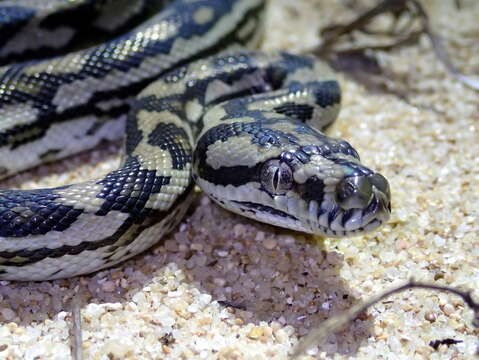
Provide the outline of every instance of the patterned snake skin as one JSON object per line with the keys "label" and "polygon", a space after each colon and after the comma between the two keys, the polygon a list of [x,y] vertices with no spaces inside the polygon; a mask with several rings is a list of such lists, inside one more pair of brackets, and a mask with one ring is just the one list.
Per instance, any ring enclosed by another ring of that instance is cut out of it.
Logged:
{"label": "patterned snake skin", "polygon": [[[375,229],[390,218],[390,195],[387,179],[360,164],[358,153],[346,141],[330,138],[320,132],[334,121],[339,110],[340,88],[326,66],[313,58],[284,53],[264,54],[240,49],[258,45],[264,4],[262,0],[175,0],[134,30],[97,46],[44,60],[28,61],[0,68],[0,175],[7,176],[40,163],[64,157],[126,133],[125,154],[120,168],[99,179],[52,189],[21,190],[0,190],[0,280],[38,280],[62,278],[88,273],[114,265],[141,252],[157,242],[180,222],[190,203],[193,180],[217,203],[229,210],[266,223],[310,233],[336,237],[361,234]],[[0,7],[0,26],[6,26],[25,14],[18,5]],[[22,45],[22,51],[34,53],[39,47]],[[26,30],[14,29],[9,43]],[[96,3],[129,3],[121,0],[104,0]],[[79,0],[80,8],[92,0]],[[43,23],[50,16],[43,9]],[[62,0],[49,0],[53,7]],[[22,0],[26,3],[39,3],[34,0]],[[119,26],[128,21],[125,15]],[[97,20],[108,16],[98,14]]]}

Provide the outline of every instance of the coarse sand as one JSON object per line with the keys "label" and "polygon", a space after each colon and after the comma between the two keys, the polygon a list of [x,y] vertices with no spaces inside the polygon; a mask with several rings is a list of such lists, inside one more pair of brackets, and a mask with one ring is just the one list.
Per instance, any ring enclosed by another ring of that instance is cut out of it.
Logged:
{"label": "coarse sand", "polygon": [[[71,297],[79,296],[83,323],[83,350],[85,359],[286,359],[299,338],[328,318],[409,278],[472,290],[479,298],[479,92],[466,87],[447,72],[434,55],[428,38],[422,34],[417,44],[387,52],[374,52],[381,65],[390,69],[408,86],[409,103],[393,95],[371,92],[339,73],[344,100],[339,118],[329,133],[347,140],[357,149],[364,163],[388,177],[392,188],[393,212],[388,224],[370,235],[340,240],[321,239],[268,226],[225,212],[200,193],[189,213],[177,230],[152,249],[134,259],[93,275],[64,280],[32,283],[0,282],[0,359],[70,359]],[[472,359],[478,345],[479,331],[471,326],[472,313],[459,298],[447,294],[416,290],[399,294],[374,306],[343,331],[330,335],[325,344],[310,350],[302,359]],[[318,29],[333,23],[346,23],[358,15],[345,5],[347,1],[319,0],[271,0],[264,48],[300,51],[318,45]],[[434,28],[444,39],[445,45],[460,70],[470,74],[479,72],[479,1],[422,0]],[[33,170],[2,182],[1,187],[48,187],[100,176],[118,165],[120,144],[110,144],[91,152]],[[462,342],[433,349],[428,342],[448,338]],[[376,1],[359,1],[359,7],[371,6]],[[372,40],[358,36],[354,41],[359,43]]]}

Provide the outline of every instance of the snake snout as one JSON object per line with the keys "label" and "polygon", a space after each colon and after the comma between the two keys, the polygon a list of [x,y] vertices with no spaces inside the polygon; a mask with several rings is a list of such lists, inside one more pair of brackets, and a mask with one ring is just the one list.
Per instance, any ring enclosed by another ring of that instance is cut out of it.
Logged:
{"label": "snake snout", "polygon": [[380,173],[375,173],[371,175],[359,175],[346,178],[340,181],[336,187],[336,195],[337,201],[340,207],[345,210],[356,209],[366,209],[370,208],[372,204],[376,205],[373,212],[385,212],[389,213],[391,211],[390,200],[390,190],[388,182]]}
{"label": "snake snout", "polygon": [[375,196],[378,200],[380,204],[381,208],[381,213],[385,213],[385,218],[388,218],[391,211],[391,194],[389,184],[386,178],[378,173],[369,176],[371,182],[373,186],[373,190],[375,194]]}

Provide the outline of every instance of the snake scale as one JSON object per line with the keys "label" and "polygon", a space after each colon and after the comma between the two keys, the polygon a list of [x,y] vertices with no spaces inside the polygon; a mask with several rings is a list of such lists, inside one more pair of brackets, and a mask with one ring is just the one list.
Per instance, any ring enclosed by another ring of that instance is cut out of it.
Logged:
{"label": "snake scale", "polygon": [[[49,189],[23,190],[0,190],[0,280],[39,280],[63,278],[88,273],[114,265],[143,251],[157,242],[180,222],[191,201],[191,191],[195,183],[217,203],[228,210],[263,222],[304,232],[334,237],[357,235],[374,230],[388,219],[391,211],[389,185],[384,177],[361,164],[357,152],[346,141],[329,137],[322,132],[338,115],[340,99],[340,87],[326,65],[311,57],[280,52],[268,54],[246,49],[256,47],[261,39],[265,3],[261,0],[180,0],[170,1],[140,0],[14,1],[4,0],[0,5],[0,29],[5,35],[0,42],[0,61],[15,61],[0,68],[0,176],[5,177],[44,162],[62,158],[126,134],[125,151],[120,168],[96,180]],[[97,45],[91,45],[93,34],[110,38]],[[123,30],[128,23],[139,24],[132,30]],[[83,39],[78,46],[72,42],[75,37]],[[28,60],[17,62],[22,53]],[[88,17],[94,25],[86,25]]]}

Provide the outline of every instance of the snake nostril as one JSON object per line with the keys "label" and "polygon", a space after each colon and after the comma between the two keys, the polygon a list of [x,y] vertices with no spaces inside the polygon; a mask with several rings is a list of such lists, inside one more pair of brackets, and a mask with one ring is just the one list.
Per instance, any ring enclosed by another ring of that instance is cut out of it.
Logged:
{"label": "snake nostril", "polygon": [[373,196],[373,192],[372,188],[371,183],[366,176],[355,176],[344,179],[337,184],[336,189],[336,195],[338,203],[343,209],[362,209],[368,206]]}

